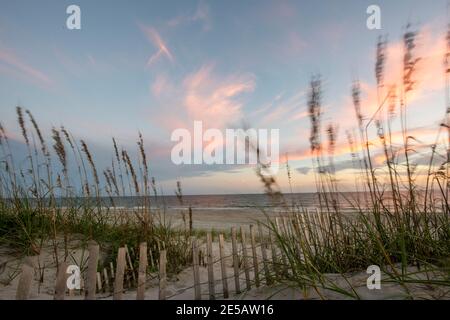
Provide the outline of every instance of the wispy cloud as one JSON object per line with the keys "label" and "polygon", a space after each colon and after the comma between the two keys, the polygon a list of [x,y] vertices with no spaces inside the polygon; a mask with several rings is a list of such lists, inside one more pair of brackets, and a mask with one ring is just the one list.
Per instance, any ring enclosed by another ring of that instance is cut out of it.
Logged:
{"label": "wispy cloud", "polygon": [[285,97],[285,94],[279,95],[267,106],[263,107],[264,115],[261,121],[260,125],[270,125],[283,120],[287,119],[287,123],[288,122],[301,119],[309,115],[306,111],[301,109],[305,104],[304,90],[299,92],[291,96]]}
{"label": "wispy cloud", "polygon": [[[408,92],[407,100],[408,106],[408,112],[415,115],[420,112],[419,108],[431,103],[434,107],[435,101],[427,101],[427,96],[439,90],[443,90],[445,86],[443,61],[445,52],[445,37],[444,33],[433,34],[430,30],[430,26],[424,26],[419,31],[417,39],[417,45],[415,49],[415,56],[421,58],[413,75],[415,83],[414,90]],[[386,56],[386,63],[384,75],[384,80],[385,86],[380,92],[379,97],[376,85],[373,81],[361,81],[361,103],[363,114],[366,119],[370,119],[375,113],[379,105],[379,101],[385,98],[391,85],[396,85],[397,89],[397,95],[399,95],[402,87],[403,71],[403,61],[404,49],[402,40],[390,42],[387,47]],[[336,108],[341,111],[334,116],[333,121],[339,123],[343,131],[354,127],[356,123],[353,105],[350,94],[343,97],[342,101]],[[399,101],[397,101],[397,108],[394,113],[399,113]],[[375,127],[373,121],[371,128]],[[383,111],[386,112],[387,105]]]}
{"label": "wispy cloud", "polygon": [[188,23],[200,22],[203,26],[203,30],[206,31],[210,30],[211,26],[211,21],[209,11],[209,7],[205,3],[200,1],[195,12],[191,14],[180,15],[168,21],[167,26],[174,27]]}
{"label": "wispy cloud", "polygon": [[139,24],[141,30],[149,41],[155,46],[158,51],[149,57],[147,62],[147,66],[150,66],[162,57],[166,57],[170,62],[174,62],[174,57],[167,45],[155,28],[146,26]]}
{"label": "wispy cloud", "polygon": [[48,88],[52,86],[53,82],[48,75],[32,66],[24,61],[15,53],[12,50],[4,48],[0,48],[0,71],[17,77],[23,80],[32,82],[37,85],[43,87]]}
{"label": "wispy cloud", "polygon": [[213,64],[207,63],[192,72],[187,74],[179,81],[174,80],[166,74],[157,75],[150,88],[151,93],[158,98],[158,102],[162,108],[170,108],[171,112],[158,113],[159,108],[151,108],[152,118],[161,129],[171,131],[177,128],[192,129],[194,119],[202,121],[204,128],[212,128],[223,129],[229,126],[240,125],[244,114],[243,110],[244,102],[242,94],[252,92],[255,87],[255,77],[248,73],[233,73],[226,75],[219,74],[215,69]]}
{"label": "wispy cloud", "polygon": [[174,88],[169,78],[166,74],[158,74],[155,79],[151,85],[151,90],[152,94],[156,97],[160,97],[165,95],[173,91]]}
{"label": "wispy cloud", "polygon": [[218,78],[213,75],[213,65],[205,65],[196,72],[190,75],[185,79],[183,84],[185,92],[184,104],[188,113],[192,119],[203,120],[206,124],[218,128],[222,128],[231,123],[239,120],[242,116],[242,103],[235,99],[239,94],[253,90],[255,86],[254,76],[247,74],[243,74],[233,75],[224,79]]}

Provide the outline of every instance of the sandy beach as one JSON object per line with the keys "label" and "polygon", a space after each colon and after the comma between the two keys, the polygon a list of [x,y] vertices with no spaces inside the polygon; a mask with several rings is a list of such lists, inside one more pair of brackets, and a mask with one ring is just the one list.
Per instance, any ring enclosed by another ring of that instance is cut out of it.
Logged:
{"label": "sandy beach", "polygon": [[[403,286],[395,283],[383,283],[381,290],[369,290],[366,285],[368,275],[363,271],[346,274],[323,274],[324,288],[317,288],[309,287],[302,289],[293,283],[283,282],[275,285],[267,286],[262,275],[259,288],[254,285],[254,273],[250,271],[251,289],[246,290],[246,280],[242,271],[239,277],[241,293],[236,294],[235,282],[233,274],[233,267],[231,242],[225,240],[225,261],[229,299],[252,299],[256,300],[275,299],[291,300],[304,299],[349,299],[349,297],[336,292],[332,288],[336,286],[350,290],[350,284],[361,299],[403,299],[407,298],[406,287],[418,299],[438,299],[445,297],[447,293],[443,290],[433,288],[425,284],[421,285],[416,284]],[[48,244],[42,248],[40,255],[35,257],[35,271],[29,298],[33,300],[53,300],[56,277],[56,266],[51,245]],[[23,259],[16,256],[6,248],[0,248],[0,299],[15,299]],[[179,300],[184,299],[190,300],[194,299],[194,282],[192,266],[187,266],[178,274],[169,276],[167,280],[166,295],[167,299]],[[88,255],[87,248],[82,248],[80,240],[72,240],[69,245],[70,251],[68,263],[85,267]],[[221,265],[218,260],[219,254],[219,245],[216,240],[212,245],[213,250],[216,299],[223,299],[223,286]],[[145,299],[157,300],[159,296],[159,282],[157,273],[148,273],[146,282]],[[209,299],[208,284],[208,271],[205,265],[200,265],[200,278],[202,299]],[[70,296],[67,290],[65,300],[79,300],[84,299],[84,292],[76,292]],[[132,300],[136,299],[136,290],[131,288],[124,291],[123,299]],[[98,292],[96,298],[102,300],[112,300],[112,292],[107,292]],[[407,272],[415,272],[418,279],[428,277],[425,273],[418,272],[416,268],[410,267]],[[104,257],[104,252],[100,251],[100,264]],[[63,252],[62,241],[59,245],[59,253]],[[201,250],[205,250],[205,242],[200,245]],[[262,262],[262,256],[258,250],[258,257]],[[382,275],[382,279],[387,281],[390,279]],[[438,278],[446,275],[434,275]],[[269,249],[268,254],[269,260],[271,255]],[[64,258],[60,254],[60,259]]]}
{"label": "sandy beach", "polygon": [[[247,226],[251,224],[255,224],[259,221],[266,221],[267,218],[263,212],[255,208],[251,209],[251,208],[245,210],[239,209],[216,209],[212,210],[207,208],[202,209],[194,209],[192,212],[193,224],[193,228],[199,230],[212,230],[229,231],[233,227]],[[174,227],[183,227],[184,223],[182,218],[184,213],[187,220],[188,218],[188,211],[179,209],[169,209],[166,214],[166,219],[172,223]],[[273,218],[280,215],[277,213],[269,213],[268,216]]]}

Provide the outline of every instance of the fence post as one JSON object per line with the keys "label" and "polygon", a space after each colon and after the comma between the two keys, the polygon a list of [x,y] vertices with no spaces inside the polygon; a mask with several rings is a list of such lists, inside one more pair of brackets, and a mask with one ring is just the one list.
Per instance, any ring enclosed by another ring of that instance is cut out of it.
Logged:
{"label": "fence post", "polygon": [[269,241],[271,249],[272,259],[273,268],[275,273],[275,276],[278,277],[279,273],[279,265],[278,260],[276,247],[273,240],[273,234],[269,228]]}
{"label": "fence post", "polygon": [[155,268],[155,264],[154,262],[153,255],[151,247],[149,247],[149,253],[150,261],[150,265],[152,269]]}
{"label": "fence post", "polygon": [[275,223],[277,232],[281,235],[282,231],[281,233],[280,221],[280,217],[275,217]]}
{"label": "fence post", "polygon": [[[286,230],[283,231],[283,229],[280,223],[280,218],[277,217],[276,220],[276,226],[278,234],[281,237],[287,237]],[[287,259],[284,254],[282,250],[280,248],[280,253],[282,265],[282,271],[286,272],[287,270]],[[284,221],[283,219],[282,221]]]}
{"label": "fence post", "polygon": [[111,278],[113,279],[115,278],[115,274],[113,262],[111,260],[110,265],[110,270]]}
{"label": "fence post", "polygon": [[251,289],[250,276],[249,268],[248,263],[248,257],[246,243],[246,238],[244,230],[242,226],[240,228],[241,238],[242,250],[243,260],[244,270],[246,282],[246,289],[249,290]]}
{"label": "fence post", "polygon": [[21,269],[21,275],[18,284],[16,295],[16,300],[24,300],[28,299],[31,287],[34,274],[34,268],[35,262],[34,264],[35,257],[29,256],[25,258],[25,259]]}
{"label": "fence post", "polygon": [[193,262],[194,285],[195,296],[195,300],[201,300],[201,291],[199,275],[199,255],[197,243],[197,239],[193,238],[192,241]]}
{"label": "fence post", "polygon": [[296,213],[295,215],[291,221],[291,223],[293,235],[295,237],[296,241],[295,240],[295,245],[299,259],[302,260],[304,260],[302,256],[302,251],[303,251],[299,243],[303,241],[302,237],[301,228],[299,221],[298,215]]}
{"label": "fence post", "polygon": [[284,235],[287,237],[289,237],[290,234],[289,227],[287,220],[287,217],[283,216],[285,217],[280,218],[282,219],[281,222],[283,230]]}
{"label": "fence post", "polygon": [[166,300],[166,288],[167,284],[166,273],[166,250],[162,250],[160,253],[159,268],[159,300]]}
{"label": "fence post", "polygon": [[234,269],[235,289],[237,294],[241,293],[240,292],[239,268],[239,263],[237,249],[237,238],[235,226],[231,228],[232,238],[232,249],[233,263]]}
{"label": "fence post", "polygon": [[320,213],[317,207],[316,210],[316,211],[318,215],[320,222],[321,227],[324,233],[325,232],[326,234],[326,228],[324,218],[324,213],[320,211]]}
{"label": "fence post", "polygon": [[126,248],[122,247],[118,249],[118,252],[115,279],[114,286],[113,299],[116,300],[120,300],[122,299],[123,291],[123,284],[125,268],[125,249]]}
{"label": "fence post", "polygon": [[136,283],[135,271],[133,266],[129,250],[127,244],[125,244],[125,248],[126,256],[129,266],[129,267],[131,270],[133,284],[135,285]]}
{"label": "fence post", "polygon": [[214,260],[213,262],[212,241],[212,236],[211,232],[207,232],[207,262],[208,274],[209,294],[209,299],[211,300],[215,300],[215,290],[214,273],[213,266]]}
{"label": "fence post", "polygon": [[262,227],[259,221],[258,222],[258,226],[259,234],[261,245],[261,250],[263,261],[264,273],[265,271],[266,284],[269,285],[271,284],[271,279],[268,266],[268,261],[266,247],[266,242],[264,239],[262,228]]}
{"label": "fence post", "polygon": [[301,232],[303,228],[302,229],[302,225],[300,221],[299,214],[297,213],[296,212],[295,217],[296,235],[298,238],[302,238],[301,237],[302,232]]}
{"label": "fence post", "polygon": [[85,300],[94,300],[96,292],[97,272],[98,259],[99,253],[99,245],[94,241],[90,241],[88,249],[89,251],[89,255],[87,273],[87,279],[85,295]]}
{"label": "fence post", "polygon": [[101,274],[100,272],[97,272],[97,286],[98,292],[101,292],[103,289],[102,283]]}
{"label": "fence post", "polygon": [[148,263],[147,256],[147,244],[146,242],[142,242],[141,244],[140,242],[139,255],[139,263],[138,284],[136,300],[144,300],[145,298],[145,292],[146,272]]}
{"label": "fence post", "polygon": [[106,292],[110,291],[110,287],[109,282],[108,273],[106,268],[103,269],[103,274],[105,285],[105,290]]}
{"label": "fence post", "polygon": [[68,265],[67,262],[63,261],[64,262],[61,262],[58,268],[57,276],[55,285],[55,289],[54,300],[64,300],[65,294],[67,287],[67,277],[68,279],[67,269]]}
{"label": "fence post", "polygon": [[250,234],[252,250],[253,260],[253,262],[254,276],[256,288],[260,286],[259,275],[259,269],[257,256],[256,245],[254,229],[254,225],[250,225]]}
{"label": "fence post", "polygon": [[316,206],[315,210],[315,214],[313,214],[315,229],[318,235],[319,243],[322,244],[324,239],[322,227],[320,221],[320,214],[318,209]]}
{"label": "fence post", "polygon": [[223,295],[226,300],[229,296],[228,291],[228,283],[227,276],[225,259],[224,244],[224,238],[223,234],[219,234],[219,247],[221,266],[222,275]]}

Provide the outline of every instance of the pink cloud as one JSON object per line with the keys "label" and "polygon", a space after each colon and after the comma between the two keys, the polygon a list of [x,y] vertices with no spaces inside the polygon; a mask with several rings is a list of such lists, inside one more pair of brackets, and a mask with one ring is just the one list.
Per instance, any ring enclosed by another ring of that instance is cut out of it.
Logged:
{"label": "pink cloud", "polygon": [[159,34],[154,28],[145,26],[139,23],[140,28],[145,35],[148,40],[159,50],[148,58],[147,66],[153,65],[152,64],[162,57],[166,57],[169,61],[173,62],[174,58],[171,52],[168,47]]}
{"label": "pink cloud", "polygon": [[227,78],[219,78],[213,75],[213,65],[204,65],[201,69],[185,78],[183,82],[184,96],[184,104],[189,118],[193,120],[202,120],[206,127],[224,128],[228,124],[238,121],[242,118],[242,103],[236,99],[239,94],[246,92],[253,91],[255,84],[253,76],[246,74],[233,75]]}
{"label": "pink cloud", "polygon": [[65,68],[67,72],[78,77],[84,72],[84,66],[80,63],[71,58],[69,55],[59,48],[54,47],[53,49],[53,53],[57,61],[61,64],[63,68]]}
{"label": "pink cloud", "polygon": [[[193,125],[196,120],[203,122],[203,129],[216,128],[220,130],[242,124],[244,104],[241,95],[252,91],[255,86],[254,76],[250,74],[243,74],[237,73],[226,76],[217,75],[212,64],[206,64],[196,71],[185,76],[181,82],[176,82],[165,75],[158,76],[150,88],[152,94],[159,94],[157,102],[149,111],[149,118],[155,126],[169,133],[178,128],[193,129]],[[158,112],[162,108],[170,108],[170,112]]]}
{"label": "pink cloud", "polygon": [[4,64],[3,68],[0,65],[0,71],[4,72],[17,77],[23,80],[30,81],[40,86],[47,88],[51,87],[53,84],[53,82],[48,75],[39,70],[35,68],[23,61],[12,51],[4,48],[0,48],[0,63]]}
{"label": "pink cloud", "polygon": [[[436,137],[438,129],[434,128],[413,128],[409,130],[409,135],[418,140],[414,142],[409,142],[416,145],[414,147],[417,152],[420,149],[428,150],[429,146],[425,144],[420,144],[420,143],[433,141]],[[280,152],[280,163],[285,163],[287,159],[285,154],[287,154],[289,161],[293,161],[306,160],[312,157],[310,148],[308,146],[297,149],[291,146]],[[383,165],[385,160],[385,156],[382,152],[380,139],[377,137],[372,138],[374,139],[369,140],[369,144],[371,152],[371,157],[373,157],[373,163],[377,165]],[[341,156],[350,155],[352,151],[346,139],[341,139],[337,141],[334,154],[336,156]],[[403,144],[403,136],[401,131],[394,131],[391,136],[393,145],[400,146]],[[353,151],[358,152],[364,152],[365,154],[366,147],[362,145],[356,140]],[[323,142],[324,148],[327,142],[324,136]]]}
{"label": "pink cloud", "polygon": [[[444,68],[443,64],[445,51],[445,33],[432,34],[429,27],[425,26],[420,30],[416,41],[417,45],[414,51],[415,57],[421,57],[413,74],[413,80],[415,81],[414,90],[408,92],[407,99],[408,107],[409,111],[413,111],[419,105],[414,103],[424,98],[431,92],[444,89],[445,84],[444,77]],[[379,99],[376,84],[361,81],[361,107],[363,115],[368,119],[375,113],[378,108],[378,100],[383,101],[387,94],[390,86],[396,85],[397,89],[397,96],[399,96],[402,89],[403,69],[403,58],[404,52],[402,39],[397,41],[388,43],[386,54],[386,63],[383,77],[385,86],[381,90]],[[343,100],[338,110],[342,110],[334,120],[339,123],[344,130],[355,126],[356,121],[350,93]],[[397,108],[396,113],[400,112]],[[418,109],[413,112],[419,112]]]}
{"label": "pink cloud", "polygon": [[306,42],[297,31],[290,31],[287,36],[287,44],[285,49],[287,54],[294,56],[304,52],[304,51],[308,46]]}
{"label": "pink cloud", "polygon": [[151,85],[151,91],[154,96],[159,97],[168,93],[172,92],[174,88],[169,79],[167,75],[163,74],[158,74],[155,79],[153,83]]}

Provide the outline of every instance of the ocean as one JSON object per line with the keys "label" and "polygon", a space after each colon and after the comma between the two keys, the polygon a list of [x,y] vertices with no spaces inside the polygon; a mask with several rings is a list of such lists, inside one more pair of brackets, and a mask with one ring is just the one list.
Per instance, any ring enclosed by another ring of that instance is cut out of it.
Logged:
{"label": "ocean", "polygon": [[[152,196],[148,197],[151,207],[156,208],[164,208],[168,210],[186,209],[190,207],[194,210],[207,210],[212,212],[216,210],[223,212],[225,210],[242,210],[278,211],[287,206],[293,206],[310,209],[320,207],[319,196],[315,193],[294,193],[292,194],[283,194],[282,198],[276,198],[263,194],[236,194],[214,195],[183,195],[181,199],[174,195],[168,196]],[[131,196],[123,196],[119,197],[100,197],[101,207],[110,207],[130,209],[141,206],[144,202],[145,197]],[[343,210],[354,210],[358,202],[362,207],[365,202],[365,195],[361,193],[347,192],[349,193],[340,193],[337,197],[339,207]],[[60,206],[73,205],[74,198],[69,199],[60,198],[57,200]],[[76,198],[81,204],[82,198]]]}

